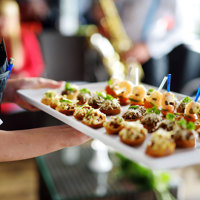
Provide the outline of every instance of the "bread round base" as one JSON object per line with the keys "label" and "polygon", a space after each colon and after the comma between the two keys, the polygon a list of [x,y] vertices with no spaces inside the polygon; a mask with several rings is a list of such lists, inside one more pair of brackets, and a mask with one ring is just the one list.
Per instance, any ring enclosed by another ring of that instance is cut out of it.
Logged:
{"label": "bread round base", "polygon": [[100,109],[101,112],[107,115],[116,115],[120,113],[121,112],[121,108],[119,107],[120,108],[113,109],[103,110],[105,109]]}
{"label": "bread round base", "polygon": [[55,109],[61,113],[66,115],[69,116],[74,115],[72,114],[76,111],[74,110],[67,110],[59,109]]}
{"label": "bread round base", "polygon": [[122,126],[117,127],[119,128],[115,128],[105,127],[106,131],[106,133],[111,135],[116,134],[120,133],[118,132],[124,127]]}
{"label": "bread round base", "polygon": [[176,147],[181,148],[191,148],[195,146],[195,138],[191,140],[182,140],[180,139],[176,140],[175,139]]}
{"label": "bread round base", "polygon": [[142,144],[146,138],[146,137],[144,134],[142,138],[141,136],[139,139],[132,140],[128,139],[124,140],[122,136],[120,134],[120,140],[124,143],[131,146],[138,146]]}
{"label": "bread round base", "polygon": [[170,148],[163,150],[159,149],[159,151],[157,150],[152,149],[151,146],[147,146],[146,151],[145,153],[150,156],[153,157],[161,157],[170,155],[174,153],[176,145],[175,143],[170,144],[173,146],[169,149]]}
{"label": "bread round base", "polygon": [[43,98],[41,101],[41,103],[42,103],[46,105],[50,105],[51,103],[52,102],[48,99]]}
{"label": "bread round base", "polygon": [[87,122],[83,121],[82,122],[82,123],[92,128],[97,129],[103,127],[103,125],[104,121],[98,124],[88,124]]}

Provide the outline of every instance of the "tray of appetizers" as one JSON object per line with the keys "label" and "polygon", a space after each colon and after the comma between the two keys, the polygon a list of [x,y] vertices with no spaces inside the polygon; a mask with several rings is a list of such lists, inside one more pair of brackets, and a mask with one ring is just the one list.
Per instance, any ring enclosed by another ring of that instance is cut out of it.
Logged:
{"label": "tray of appetizers", "polygon": [[97,139],[110,146],[130,159],[154,169],[166,169],[182,167],[200,163],[200,154],[199,137],[200,129],[199,116],[200,104],[189,97],[176,93],[164,91],[160,92],[155,88],[148,85],[134,85],[127,81],[113,80],[107,82],[91,83],[79,86],[73,85],[66,83],[65,88],[55,90],[47,89],[31,89],[19,90],[18,93],[26,100],[33,105],[38,108],[91,137]]}

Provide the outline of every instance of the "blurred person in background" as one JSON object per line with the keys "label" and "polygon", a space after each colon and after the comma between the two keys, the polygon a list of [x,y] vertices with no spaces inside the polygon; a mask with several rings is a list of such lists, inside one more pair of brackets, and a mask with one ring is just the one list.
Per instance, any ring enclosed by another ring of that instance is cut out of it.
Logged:
{"label": "blurred person in background", "polygon": [[134,0],[125,0],[121,1],[117,0],[116,2],[119,10],[120,15],[127,33],[133,42],[133,47],[127,52],[123,55],[125,58],[132,57],[137,61],[142,64],[145,74],[144,82],[153,85],[158,86],[165,75],[172,72],[171,64],[169,60],[168,55],[173,49],[177,47],[183,43],[183,25],[181,16],[180,5],[181,2],[178,0],[153,0],[149,1],[141,0],[140,1]]}
{"label": "blurred person in background", "polygon": [[17,0],[18,4],[19,3],[21,15],[21,20],[22,24],[33,29],[33,31],[37,32],[38,33],[42,31],[40,30],[47,29],[56,29],[58,24],[59,10],[59,0]]}
{"label": "blurred person in background", "polygon": [[[41,76],[44,69],[44,63],[39,43],[37,39],[35,34],[31,31],[24,28],[20,25],[20,18],[19,7],[15,0],[0,0],[0,38],[4,38],[6,43],[7,53],[8,58],[14,58],[14,67],[10,76],[10,78],[29,77],[36,77]],[[5,105],[5,103],[2,107],[2,112],[7,113],[19,109],[14,105]]]}
{"label": "blurred person in background", "polygon": [[[170,72],[170,68],[168,59],[167,55],[175,48],[183,43],[182,36],[182,22],[179,9],[179,0],[153,0],[149,1],[143,0],[138,1],[136,0],[114,0],[125,29],[129,37],[133,43],[133,47],[126,52],[120,55],[122,60],[126,60],[131,57],[142,65],[145,73],[145,77],[143,81],[146,83],[158,86],[165,75]],[[98,25],[100,33],[109,38],[109,29],[105,26],[104,13],[99,4],[99,1],[93,1],[91,8],[92,10],[85,15],[89,18],[89,23],[94,23]]]}

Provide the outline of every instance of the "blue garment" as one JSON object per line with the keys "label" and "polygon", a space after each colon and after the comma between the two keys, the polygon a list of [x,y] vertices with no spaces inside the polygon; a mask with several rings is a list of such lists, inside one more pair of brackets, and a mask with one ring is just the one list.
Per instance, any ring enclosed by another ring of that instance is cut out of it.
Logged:
{"label": "blue garment", "polygon": [[141,36],[141,41],[145,42],[146,41],[148,32],[151,27],[155,14],[158,8],[161,1],[162,0],[152,0],[152,2],[147,13],[143,26]]}

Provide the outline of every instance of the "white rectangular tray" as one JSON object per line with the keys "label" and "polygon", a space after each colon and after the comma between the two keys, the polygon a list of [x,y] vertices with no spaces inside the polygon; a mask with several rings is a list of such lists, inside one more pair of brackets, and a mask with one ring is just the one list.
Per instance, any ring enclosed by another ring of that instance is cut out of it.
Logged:
{"label": "white rectangular tray", "polygon": [[[108,145],[112,147],[117,151],[121,153],[125,156],[134,161],[136,161],[144,165],[154,169],[166,169],[182,167],[195,164],[200,163],[200,145],[197,143],[196,147],[191,149],[176,149],[174,154],[166,157],[158,158],[151,158],[145,154],[145,149],[148,142],[151,136],[149,134],[146,140],[141,147],[131,147],[121,142],[118,136],[107,135],[104,128],[96,129],[91,128],[85,125],[78,121],[72,116],[67,116],[41,103],[41,100],[44,94],[48,89],[39,89],[35,90],[31,89],[26,89],[24,90],[19,90],[18,93],[26,100],[31,104],[49,114],[65,123],[87,135],[91,137],[99,140]],[[92,91],[100,91],[104,89],[107,83],[103,82],[99,83],[93,83],[85,85],[81,85],[80,88],[86,88]],[[128,106],[123,106],[120,116],[128,109]],[[177,98],[183,98],[183,95],[177,94]],[[109,117],[106,118],[109,119]]]}

